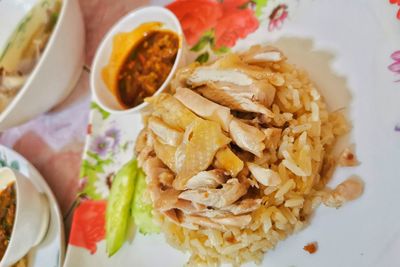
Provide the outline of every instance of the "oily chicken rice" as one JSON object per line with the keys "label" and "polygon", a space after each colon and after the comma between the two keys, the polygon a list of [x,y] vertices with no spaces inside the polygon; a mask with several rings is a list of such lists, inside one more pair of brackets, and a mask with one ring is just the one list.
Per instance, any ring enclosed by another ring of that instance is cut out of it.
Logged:
{"label": "oily chicken rice", "polygon": [[141,132],[136,144],[136,154],[140,165],[146,173],[148,200],[154,207],[153,213],[169,243],[177,248],[191,253],[188,265],[217,266],[222,263],[237,265],[250,261],[260,263],[266,251],[273,248],[281,240],[305,227],[313,210],[322,202],[337,208],[347,201],[355,199],[362,193],[362,183],[356,178],[344,181],[338,189],[330,190],[325,187],[335,167],[335,161],[330,152],[338,136],[345,134],[350,129],[342,114],[328,112],[322,97],[305,72],[288,63],[282,52],[272,47],[254,46],[244,53],[227,55],[208,65],[193,64],[178,71],[170,86],[170,94],[163,93],[148,99],[152,110],[144,115],[145,128]]}

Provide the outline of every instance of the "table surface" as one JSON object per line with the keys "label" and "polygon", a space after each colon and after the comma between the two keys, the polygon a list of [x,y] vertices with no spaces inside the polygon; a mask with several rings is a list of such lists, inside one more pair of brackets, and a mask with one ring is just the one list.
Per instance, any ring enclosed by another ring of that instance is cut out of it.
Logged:
{"label": "table surface", "polygon": [[105,34],[118,19],[135,8],[148,4],[161,4],[166,1],[126,0],[79,0],[84,18],[86,34],[86,48],[85,63],[88,68],[82,66],[82,74],[74,90],[66,100],[50,111],[22,125],[2,133],[0,137],[0,143],[12,148],[21,154],[35,166],[44,177],[56,196],[63,214],[66,215],[76,197],[81,160],[85,139],[90,104],[89,69],[97,47]]}

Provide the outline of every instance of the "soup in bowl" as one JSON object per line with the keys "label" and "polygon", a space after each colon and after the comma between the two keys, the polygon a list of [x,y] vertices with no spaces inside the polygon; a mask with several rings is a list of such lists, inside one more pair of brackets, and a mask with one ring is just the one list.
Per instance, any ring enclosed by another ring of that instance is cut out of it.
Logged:
{"label": "soup in bowl", "polygon": [[80,77],[82,70],[84,55],[84,29],[82,16],[79,5],[78,0],[26,0],[22,1],[8,0],[0,0],[0,132],[19,125],[49,110],[67,97]]}
{"label": "soup in bowl", "polygon": [[46,196],[39,192],[29,179],[17,171],[7,168],[1,168],[0,171],[0,267],[4,267],[13,265],[27,254],[31,249],[42,241],[47,231],[49,220],[49,205]]}
{"label": "soup in bowl", "polygon": [[11,183],[6,184],[4,188],[0,192],[0,260],[2,259],[7,249],[10,240],[15,218],[16,206],[16,201],[15,186],[14,182],[9,182]]}

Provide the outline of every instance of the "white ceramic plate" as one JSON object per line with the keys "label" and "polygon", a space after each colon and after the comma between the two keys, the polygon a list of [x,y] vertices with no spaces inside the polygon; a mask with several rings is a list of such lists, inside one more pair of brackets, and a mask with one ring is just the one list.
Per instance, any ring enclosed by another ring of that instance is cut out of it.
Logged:
{"label": "white ceramic plate", "polygon": [[28,267],[58,267],[62,266],[65,250],[64,230],[63,221],[57,202],[52,192],[47,184],[38,171],[23,157],[14,151],[4,146],[0,145],[0,166],[8,166],[18,170],[32,181],[32,182],[39,190],[47,196],[50,206],[50,221],[48,230],[42,242],[31,250],[28,255]]}
{"label": "white ceramic plate", "polygon": [[[346,108],[353,128],[347,142],[356,144],[356,154],[361,162],[361,166],[337,170],[330,185],[334,186],[353,174],[360,176],[365,182],[365,191],[361,198],[338,209],[320,207],[316,211],[309,227],[284,241],[266,255],[262,266],[277,267],[317,267],[400,266],[400,259],[397,254],[400,249],[400,210],[397,205],[400,201],[400,82],[400,57],[400,31],[400,20],[395,18],[400,6],[391,4],[386,0],[334,0],[269,0],[261,12],[259,28],[245,39],[239,40],[233,50],[247,49],[251,44],[274,43],[286,53],[290,61],[307,70],[324,96],[330,109]],[[82,193],[93,199],[106,199],[109,191],[107,184],[109,176],[131,157],[135,139],[142,126],[140,115],[114,116],[100,110],[97,105],[93,104],[90,119],[90,124],[82,170],[82,180],[86,185]],[[189,256],[176,250],[166,243],[162,235],[143,236],[138,234],[131,244],[126,243],[118,253],[111,258],[106,257],[104,242],[100,241],[94,254],[81,247],[69,245],[65,267],[84,266],[88,267],[125,266],[151,267],[156,266],[183,266]],[[302,247],[313,240],[319,243],[318,252],[310,256]],[[284,5],[288,16],[283,20],[283,9],[272,17],[273,11],[280,5]],[[186,20],[197,21],[187,15]],[[235,25],[231,19],[230,25]]]}

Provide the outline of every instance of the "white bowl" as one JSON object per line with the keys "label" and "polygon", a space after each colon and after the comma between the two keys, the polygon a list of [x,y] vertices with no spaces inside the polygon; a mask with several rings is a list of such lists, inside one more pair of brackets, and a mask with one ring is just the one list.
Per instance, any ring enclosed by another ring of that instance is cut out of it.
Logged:
{"label": "white bowl", "polygon": [[16,210],[11,238],[6,251],[0,263],[0,267],[5,267],[10,266],[27,254],[31,248],[39,244],[47,231],[49,219],[49,204],[45,195],[41,194],[30,181],[30,180],[17,171],[7,168],[0,168],[0,190],[4,189],[10,182],[14,182],[16,195]]}
{"label": "white bowl", "polygon": [[116,34],[123,32],[130,32],[142,24],[148,22],[161,22],[163,25],[163,29],[167,29],[176,33],[180,39],[180,46],[172,70],[160,88],[156,91],[155,96],[165,89],[179,66],[183,66],[185,63],[184,51],[185,47],[185,43],[183,33],[179,21],[173,13],[167,9],[162,7],[155,7],[151,6],[149,7],[141,8],[133,11],[118,21],[108,33],[103,40],[97,51],[94,59],[90,76],[90,83],[93,96],[96,102],[105,110],[114,114],[127,114],[136,113],[143,109],[148,103],[143,103],[133,108],[127,109],[121,106],[116,98],[107,87],[102,78],[101,75],[102,68],[108,64],[112,50],[113,38]]}
{"label": "white bowl", "polygon": [[[82,71],[84,54],[84,28],[82,16],[78,0],[63,0],[58,20],[52,34],[40,59],[24,85],[14,99],[0,115],[0,131],[16,126],[25,122],[50,109],[65,99],[74,87]],[[10,36],[21,20],[30,10],[36,2],[36,0],[15,1],[16,0],[1,0],[0,5],[0,49],[3,49]]]}

